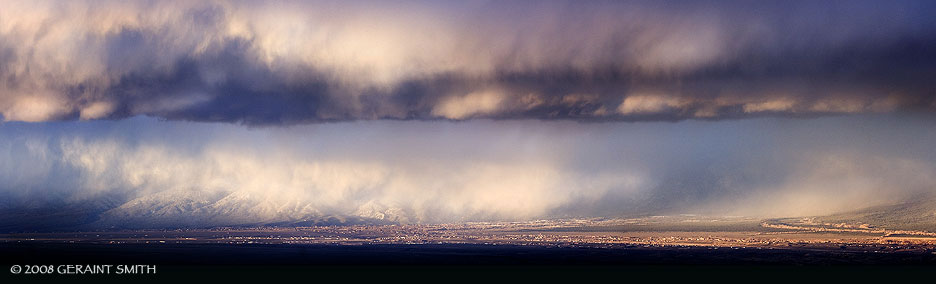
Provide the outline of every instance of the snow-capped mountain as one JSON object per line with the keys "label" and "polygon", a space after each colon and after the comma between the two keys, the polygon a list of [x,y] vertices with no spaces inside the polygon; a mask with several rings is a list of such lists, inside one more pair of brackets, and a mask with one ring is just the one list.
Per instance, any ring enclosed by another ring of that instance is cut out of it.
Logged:
{"label": "snow-capped mountain", "polygon": [[[100,219],[91,225],[95,228],[156,228],[229,226],[250,225],[272,225],[291,226],[314,225],[338,225],[397,222],[409,220],[403,216],[386,213],[375,213],[374,209],[367,211],[358,210],[361,214],[333,214],[324,213],[313,206],[310,202],[299,199],[290,200],[267,194],[258,194],[244,191],[228,192],[213,192],[176,190],[156,193],[131,200],[117,207],[102,213]],[[389,212],[397,212],[392,209],[383,209]]]}

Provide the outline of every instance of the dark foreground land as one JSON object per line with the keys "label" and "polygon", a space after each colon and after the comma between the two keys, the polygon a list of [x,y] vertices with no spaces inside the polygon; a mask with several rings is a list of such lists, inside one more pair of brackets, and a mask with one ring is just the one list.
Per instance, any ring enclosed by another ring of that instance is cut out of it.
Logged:
{"label": "dark foreground land", "polygon": [[736,276],[751,274],[803,274],[841,277],[893,277],[930,275],[936,268],[936,253],[898,252],[879,253],[869,252],[747,248],[673,247],[589,248],[467,244],[313,245],[259,244],[137,244],[37,243],[0,243],[4,271],[14,265],[123,264],[156,265],[156,274],[132,275],[107,275],[71,274],[29,275],[4,272],[3,278],[19,281],[53,278],[150,279],[151,280],[194,277],[227,278],[290,276],[323,276],[362,279],[383,276],[407,277],[412,276],[480,277],[484,275],[514,277],[572,277],[578,279],[607,274],[661,278],[684,277],[692,274],[715,276],[725,273]]}
{"label": "dark foreground land", "polygon": [[[488,222],[453,224],[211,228],[207,229],[129,230],[75,232],[25,232],[0,234],[0,279],[0,284],[53,278],[127,281],[206,278],[213,280],[278,280],[285,275],[316,280],[311,282],[399,280],[425,282],[464,280],[484,282],[502,278],[514,278],[527,283],[534,280],[565,280],[572,281],[640,278],[644,280],[676,279],[695,281],[704,276],[724,280],[762,279],[800,281],[819,277],[839,282],[850,279],[891,281],[911,277],[931,277],[936,269],[936,234],[929,231],[886,228],[858,222],[830,222],[806,218],[767,221],[738,217],[654,216],[623,219],[564,219],[521,222]],[[89,267],[142,265],[156,272],[121,274],[114,270],[107,273],[68,270],[68,265]],[[46,273],[25,273],[38,265],[44,267]]]}
{"label": "dark foreground land", "polygon": [[607,249],[599,248],[457,244],[381,245],[330,245],[212,244],[122,244],[118,245],[42,243],[14,244],[7,243],[0,246],[4,264],[77,264],[112,263],[174,265],[424,265],[936,265],[936,253],[894,252],[880,253],[868,252],[783,249],[689,247],[674,248],[666,247],[653,248],[641,247]]}

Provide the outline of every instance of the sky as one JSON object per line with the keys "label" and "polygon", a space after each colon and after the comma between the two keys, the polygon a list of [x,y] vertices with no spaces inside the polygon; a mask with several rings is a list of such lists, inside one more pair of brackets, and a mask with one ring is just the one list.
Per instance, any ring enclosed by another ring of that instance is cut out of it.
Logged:
{"label": "sky", "polygon": [[335,216],[346,222],[424,223],[692,213],[761,216],[821,215],[901,201],[932,193],[936,184],[936,127],[936,5],[931,1],[106,1],[0,1],[0,212],[0,230],[34,229],[199,227],[287,222]]}

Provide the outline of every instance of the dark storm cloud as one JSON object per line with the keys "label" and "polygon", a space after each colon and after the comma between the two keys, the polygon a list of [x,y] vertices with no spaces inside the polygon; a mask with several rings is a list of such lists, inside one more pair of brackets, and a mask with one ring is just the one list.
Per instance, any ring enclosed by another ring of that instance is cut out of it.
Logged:
{"label": "dark storm cloud", "polygon": [[936,101],[936,25],[936,6],[929,1],[637,1],[439,2],[215,1],[4,1],[0,16],[0,108],[4,121],[36,121],[82,119],[115,119],[144,114],[168,119],[237,122],[249,124],[282,124],[369,119],[468,119],[472,118],[610,120],[659,120],[740,118],[767,115],[800,116],[909,110],[933,111]]}

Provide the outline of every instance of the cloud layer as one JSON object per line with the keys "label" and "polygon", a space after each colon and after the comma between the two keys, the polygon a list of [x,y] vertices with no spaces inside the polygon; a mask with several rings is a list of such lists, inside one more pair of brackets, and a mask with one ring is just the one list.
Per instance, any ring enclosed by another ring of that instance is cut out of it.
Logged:
{"label": "cloud layer", "polygon": [[831,213],[902,201],[923,194],[936,194],[936,154],[930,149],[936,138],[931,126],[932,117],[854,116],[804,120],[769,118],[715,122],[703,121],[589,124],[564,121],[542,122],[534,121],[406,122],[390,121],[320,124],[277,128],[247,128],[235,125],[158,121],[152,118],[88,122],[5,123],[0,131],[0,230],[95,228],[150,228],[219,226],[303,221],[332,216],[386,222],[422,223],[569,217],[621,216],[629,214],[736,214],[750,216],[799,216]]}
{"label": "cloud layer", "polygon": [[144,114],[174,120],[219,121],[253,124],[294,124],[325,121],[385,119],[473,119],[675,120],[690,118],[720,119],[769,115],[808,115],[936,109],[936,34],[935,5],[929,1],[788,1],[781,3],[750,1],[547,1],[471,1],[456,3],[410,1],[197,1],[29,1],[3,0],[0,12],[0,112],[4,121],[29,121],[115,119]]}

